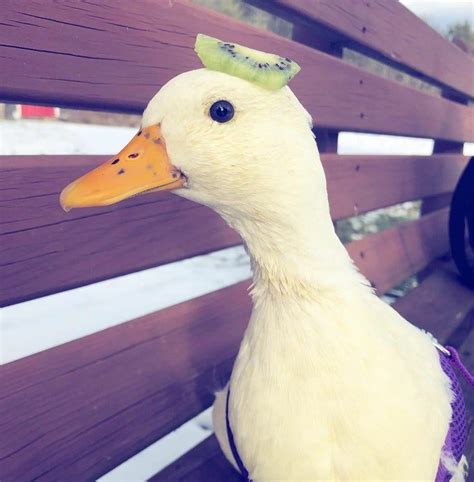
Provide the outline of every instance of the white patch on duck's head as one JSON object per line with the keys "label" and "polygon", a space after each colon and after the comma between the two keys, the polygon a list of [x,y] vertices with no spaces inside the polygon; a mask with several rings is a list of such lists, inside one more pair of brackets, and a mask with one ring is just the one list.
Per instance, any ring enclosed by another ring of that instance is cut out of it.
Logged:
{"label": "white patch on duck's head", "polygon": [[[214,208],[227,219],[236,216],[257,216],[264,207],[268,212],[275,203],[275,211],[281,212],[283,206],[308,189],[314,194],[315,189],[322,189],[325,195],[325,179],[320,163],[314,161],[317,151],[311,129],[311,117],[287,86],[277,91],[266,90],[247,81],[222,73],[205,69],[200,69],[179,75],[166,84],[149,103],[143,115],[142,127],[160,123],[170,161],[188,177],[188,188],[175,191],[178,194]],[[214,122],[209,112],[211,106],[218,100],[225,100],[231,103],[235,112],[231,120],[224,123]]]}

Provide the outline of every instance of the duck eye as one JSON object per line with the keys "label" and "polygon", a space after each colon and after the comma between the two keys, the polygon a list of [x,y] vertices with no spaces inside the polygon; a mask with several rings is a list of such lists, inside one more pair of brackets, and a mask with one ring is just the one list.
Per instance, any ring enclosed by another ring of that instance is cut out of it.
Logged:
{"label": "duck eye", "polygon": [[213,104],[210,108],[209,113],[212,119],[217,122],[222,123],[228,122],[233,118],[234,114],[234,109],[233,105],[229,102],[224,100],[219,100]]}

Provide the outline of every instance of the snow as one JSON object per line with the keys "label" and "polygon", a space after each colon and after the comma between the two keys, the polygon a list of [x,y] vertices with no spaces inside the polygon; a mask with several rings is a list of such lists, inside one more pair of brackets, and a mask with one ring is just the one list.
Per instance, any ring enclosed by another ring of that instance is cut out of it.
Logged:
{"label": "snow", "polygon": [[122,276],[75,289],[7,307],[1,310],[0,331],[2,335],[2,349],[0,355],[0,364],[7,363],[127,321],[200,296],[250,278],[251,274],[248,258],[242,246],[238,246],[131,274]]}
{"label": "snow", "polygon": [[212,434],[211,409],[209,408],[176,430],[170,433],[138,454],[117,467],[105,475],[99,478],[97,482],[136,482],[148,480],[152,476],[197,445],[210,435]]}
{"label": "snow", "polygon": [[429,155],[432,153],[434,141],[431,139],[423,139],[397,136],[347,132],[341,132],[338,137],[338,154],[352,154],[369,155],[373,154],[386,155]]}
{"label": "snow", "polygon": [[0,120],[0,155],[71,154],[87,154],[104,155],[118,152],[132,137],[137,129],[126,127],[105,126],[71,123],[56,121],[26,120],[13,121],[7,120]]}

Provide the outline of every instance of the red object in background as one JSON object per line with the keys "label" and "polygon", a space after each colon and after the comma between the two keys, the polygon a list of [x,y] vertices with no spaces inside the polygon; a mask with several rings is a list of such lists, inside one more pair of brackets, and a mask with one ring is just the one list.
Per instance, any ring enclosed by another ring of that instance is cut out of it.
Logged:
{"label": "red object in background", "polygon": [[52,107],[43,106],[25,105],[19,105],[19,117],[28,119],[29,118],[54,118],[58,117],[58,113],[59,109]]}

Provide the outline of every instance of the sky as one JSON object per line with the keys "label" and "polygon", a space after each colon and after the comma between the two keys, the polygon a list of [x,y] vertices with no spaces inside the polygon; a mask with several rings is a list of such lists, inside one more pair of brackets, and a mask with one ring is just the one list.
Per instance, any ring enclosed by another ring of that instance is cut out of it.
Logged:
{"label": "sky", "polygon": [[457,22],[463,22],[467,19],[474,26],[474,0],[400,0],[404,5],[426,21],[434,28],[441,31],[445,31],[447,27]]}

